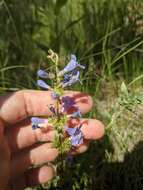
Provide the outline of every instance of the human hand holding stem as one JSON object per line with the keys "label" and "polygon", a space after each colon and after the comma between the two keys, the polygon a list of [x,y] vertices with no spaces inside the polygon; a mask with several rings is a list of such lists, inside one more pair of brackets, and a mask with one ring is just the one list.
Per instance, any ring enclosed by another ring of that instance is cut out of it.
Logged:
{"label": "human hand holding stem", "polygon": [[[30,121],[29,116],[46,115],[50,116],[51,114],[49,110],[47,110],[47,101],[49,107],[51,103],[54,103],[51,97],[51,92],[46,92],[34,90],[24,90],[13,93],[9,93],[0,96],[0,116],[1,120],[0,127],[0,190],[21,190],[27,187],[32,187],[39,184],[47,182],[55,175],[52,165],[43,165],[44,163],[53,161],[58,155],[57,149],[53,148],[51,143],[53,142],[55,131],[51,128],[46,131],[40,129],[32,130]],[[83,125],[81,129],[84,135],[86,141],[72,152],[74,154],[78,154],[83,152],[87,150],[89,141],[101,138],[104,131],[102,123],[97,120],[91,119],[81,119],[80,122],[86,121]],[[92,103],[91,97],[86,94],[79,92],[67,91],[69,92],[64,92],[64,95],[75,99],[75,105],[79,108],[82,113],[86,113],[91,109]],[[31,168],[33,165],[38,167]]]}

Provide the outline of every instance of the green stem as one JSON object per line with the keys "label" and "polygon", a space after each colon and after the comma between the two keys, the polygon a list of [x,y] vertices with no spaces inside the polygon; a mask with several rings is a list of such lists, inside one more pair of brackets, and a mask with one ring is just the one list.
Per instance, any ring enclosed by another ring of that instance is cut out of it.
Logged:
{"label": "green stem", "polygon": [[[62,187],[64,179],[64,167],[63,152],[63,143],[62,145],[63,141],[63,130],[61,129],[57,131],[60,137],[60,145],[59,150],[60,148],[60,165],[59,169],[60,175],[61,176],[60,179],[60,186]],[[60,85],[60,79],[58,75],[59,71],[58,66],[59,58],[58,60],[58,56],[55,52],[54,57],[55,68],[56,82],[56,87],[59,87]],[[56,101],[56,107],[57,119],[59,122],[61,118],[60,111],[60,106],[61,102],[59,97]]]}
{"label": "green stem", "polygon": [[[60,129],[56,132],[58,132],[60,139],[59,138],[60,144],[60,148],[59,146],[60,152],[60,156],[59,154],[60,162],[59,170],[60,176],[60,186],[62,187],[64,179],[64,174],[63,176],[64,172],[64,166],[63,153],[63,149],[62,151],[63,147],[63,143],[62,145],[63,138],[62,129]],[[61,118],[60,111],[60,101],[59,97],[56,101],[56,107],[57,119],[59,122]]]}

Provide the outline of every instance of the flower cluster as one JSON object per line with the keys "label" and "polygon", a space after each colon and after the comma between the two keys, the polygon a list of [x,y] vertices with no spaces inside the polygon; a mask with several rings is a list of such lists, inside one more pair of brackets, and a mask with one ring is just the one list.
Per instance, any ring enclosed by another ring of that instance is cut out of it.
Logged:
{"label": "flower cluster", "polygon": [[[75,118],[77,119],[81,117],[81,113],[79,109],[74,105],[75,103],[73,99],[67,96],[64,96],[63,90],[79,81],[81,84],[80,77],[80,69],[84,69],[85,67],[77,62],[76,56],[72,54],[69,62],[63,69],[59,71],[58,66],[58,56],[51,50],[50,49],[48,58],[55,64],[55,72],[54,77],[55,75],[54,82],[54,86],[52,87],[45,82],[45,80],[50,78],[50,73],[49,73],[44,70],[38,70],[37,74],[40,79],[37,80],[37,85],[42,88],[50,91],[52,99],[53,99],[55,103],[50,105],[49,106],[48,108],[51,113],[51,117],[32,117],[31,119],[32,125],[32,129],[35,130],[38,128],[42,129],[43,128],[48,128],[49,126],[53,127],[56,131],[57,132],[55,136],[54,141],[53,143],[54,147],[58,148],[61,153],[67,152],[68,151],[72,148],[77,146],[83,143],[83,134],[81,130],[82,124],[78,124],[78,125],[74,127],[68,125],[69,121]],[[75,107],[74,108],[75,111],[69,114],[68,114],[71,107]]]}

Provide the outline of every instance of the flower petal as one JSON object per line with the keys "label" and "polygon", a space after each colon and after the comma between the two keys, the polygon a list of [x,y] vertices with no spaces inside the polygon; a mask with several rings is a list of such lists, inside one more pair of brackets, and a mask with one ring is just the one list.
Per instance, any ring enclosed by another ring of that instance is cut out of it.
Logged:
{"label": "flower petal", "polygon": [[77,130],[76,127],[74,128],[65,127],[67,128],[65,129],[69,136],[70,135],[71,136],[75,134],[76,130]]}
{"label": "flower petal", "polygon": [[73,118],[77,118],[82,116],[80,111],[79,110],[71,114],[72,119]]}
{"label": "flower petal", "polygon": [[48,119],[45,119],[37,117],[32,117],[31,120],[32,123],[36,125],[44,123],[48,123]]}
{"label": "flower petal", "polygon": [[65,74],[67,72],[69,72],[73,70],[77,67],[77,63],[78,64],[76,60],[76,56],[72,54],[71,57],[70,61],[69,62],[65,68],[64,69]]}
{"label": "flower petal", "polygon": [[42,80],[37,80],[37,85],[40,87],[47,89],[51,89],[51,87]]}
{"label": "flower petal", "polygon": [[85,66],[82,65],[77,62],[77,59],[75,55],[73,54],[71,54],[71,58],[69,62],[65,67],[65,68],[58,73],[58,76],[63,76],[65,73],[73,71],[75,68],[79,67],[83,69],[85,69]]}
{"label": "flower petal", "polygon": [[48,73],[45,71],[40,69],[39,71],[38,69],[37,75],[42,78],[48,78]]}
{"label": "flower petal", "polygon": [[72,54],[71,55],[71,60],[77,61],[75,60],[77,60],[76,55]]}
{"label": "flower petal", "polygon": [[63,96],[61,100],[62,102],[62,108],[63,112],[67,111],[72,107],[74,106],[75,108],[74,104],[75,106],[75,100],[72,98],[68,96],[64,96],[64,98]]}
{"label": "flower petal", "polygon": [[79,81],[80,72],[78,71],[77,71],[73,72],[73,74],[71,76],[70,80],[68,82],[64,82],[63,80],[62,84],[63,89],[64,88],[68,86],[70,86],[78,81]]}
{"label": "flower petal", "polygon": [[82,144],[83,142],[83,137],[82,133],[78,133],[80,134],[74,136],[74,135],[70,137],[71,142],[72,146],[76,146]]}

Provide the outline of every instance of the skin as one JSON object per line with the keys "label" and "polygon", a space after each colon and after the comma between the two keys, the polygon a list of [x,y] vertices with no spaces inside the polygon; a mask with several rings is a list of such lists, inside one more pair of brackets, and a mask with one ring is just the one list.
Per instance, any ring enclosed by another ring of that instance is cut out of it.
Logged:
{"label": "skin", "polygon": [[[26,90],[12,93],[9,93],[0,97],[0,164],[0,190],[22,190],[29,186],[31,187],[39,184],[47,182],[52,179],[55,174],[54,166],[50,162],[54,160],[58,155],[58,150],[52,147],[52,142],[54,135],[55,131],[51,128],[43,131],[42,129],[32,130],[30,122],[30,116],[50,115],[51,114],[48,109],[47,106],[54,102],[51,97],[51,93],[49,92]],[[76,154],[81,153],[87,150],[90,140],[94,140],[98,139],[102,137],[104,133],[104,128],[103,124],[99,121],[94,119],[84,119],[76,120],[72,119],[68,124],[73,127],[78,123],[83,123],[82,130],[84,137],[84,143],[76,148],[71,154]],[[91,97],[85,94],[78,92],[65,92],[65,96],[69,96],[73,98],[75,103],[83,114],[91,110],[92,106],[92,101]],[[45,163],[49,163],[40,167],[30,168],[31,166]]]}

